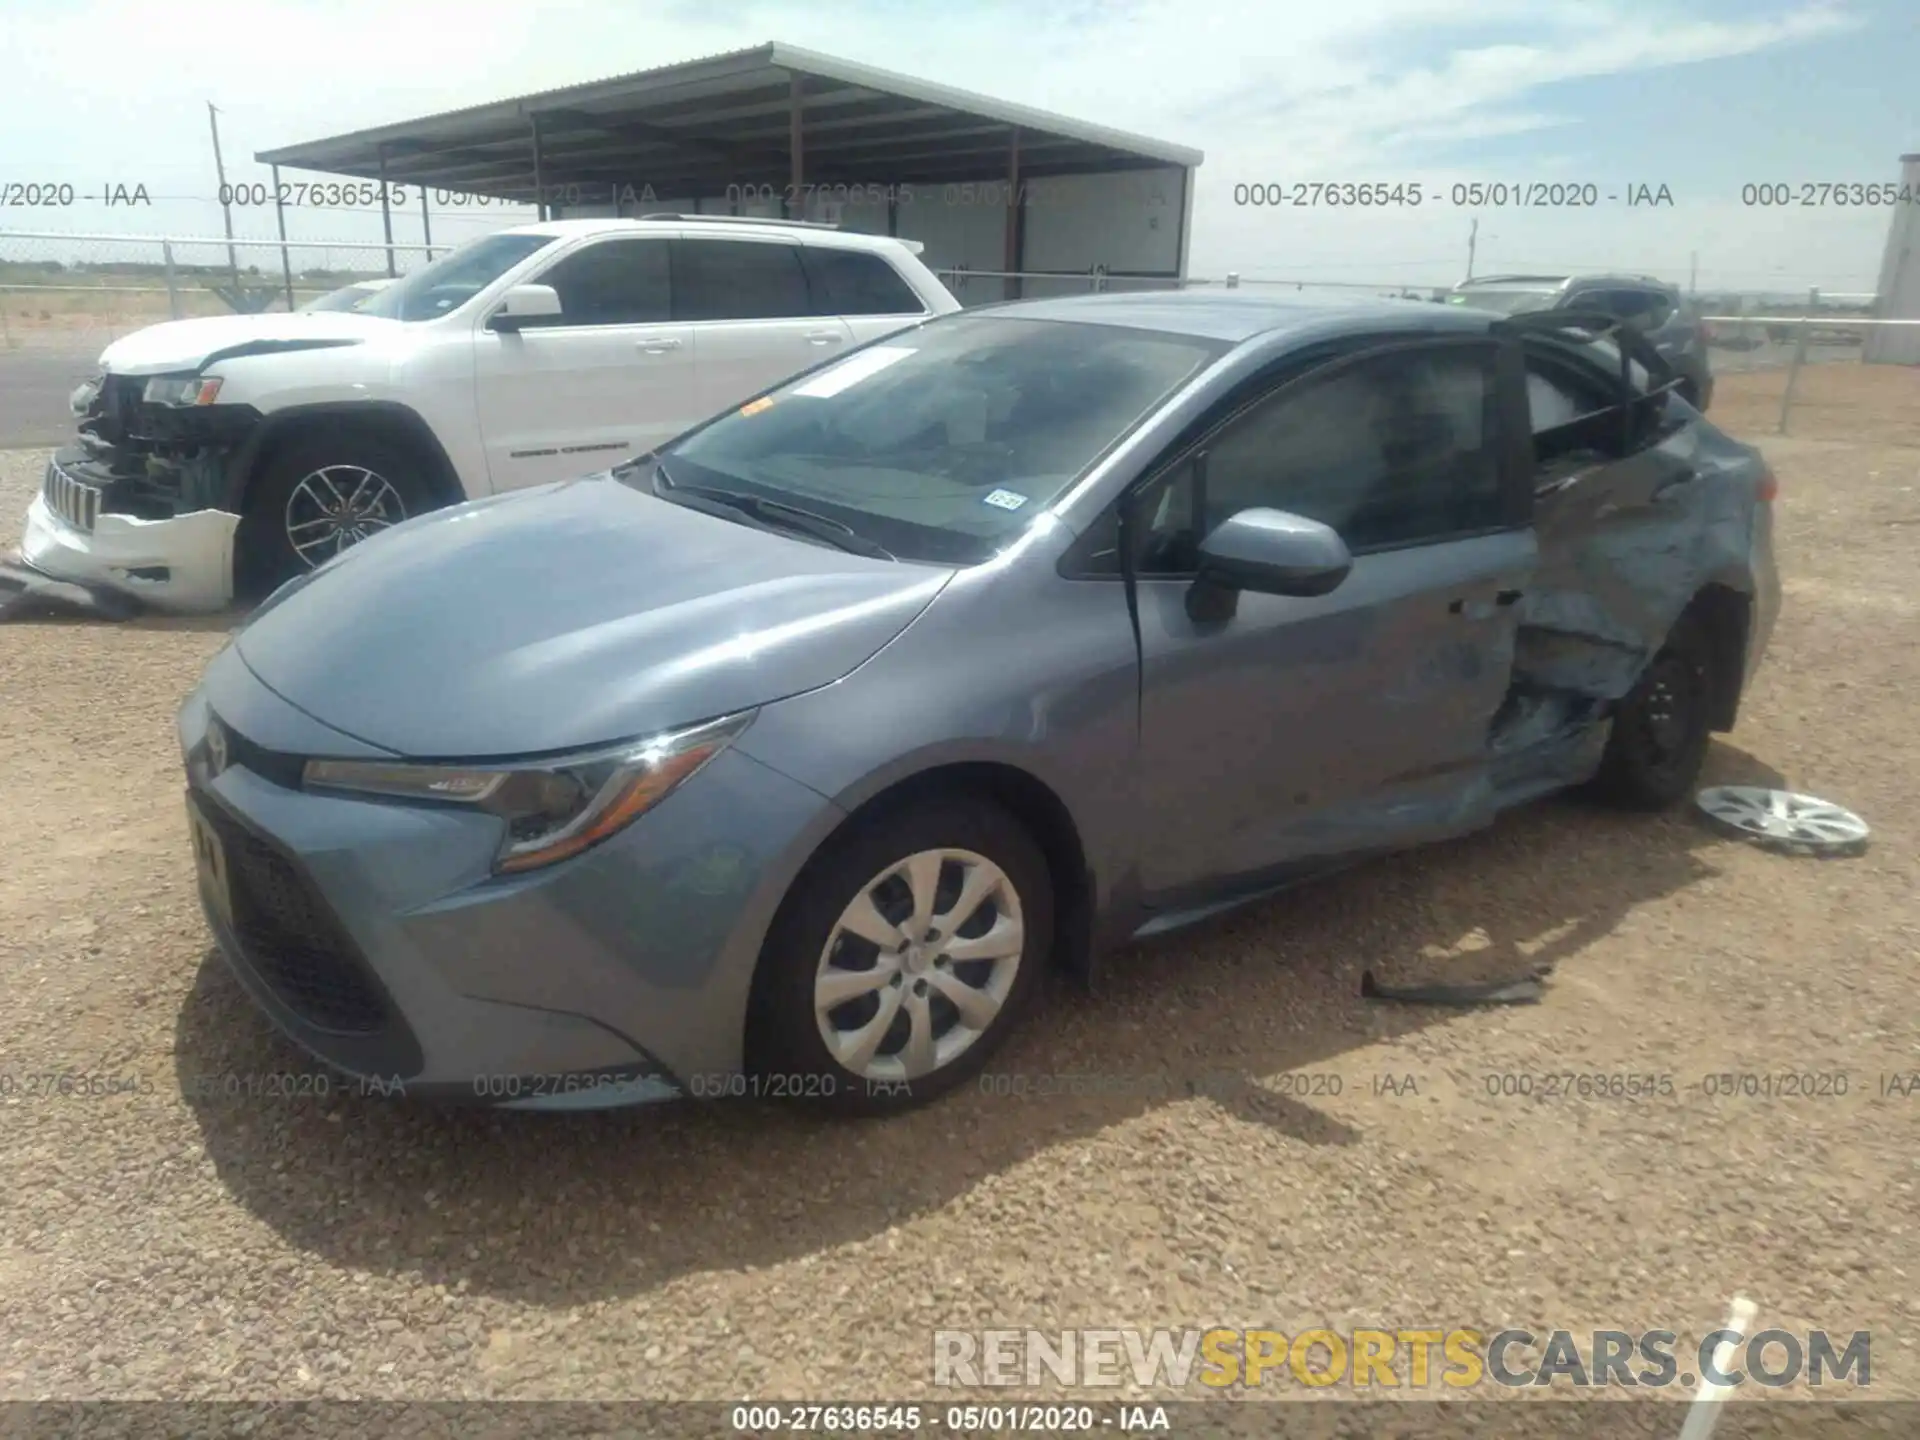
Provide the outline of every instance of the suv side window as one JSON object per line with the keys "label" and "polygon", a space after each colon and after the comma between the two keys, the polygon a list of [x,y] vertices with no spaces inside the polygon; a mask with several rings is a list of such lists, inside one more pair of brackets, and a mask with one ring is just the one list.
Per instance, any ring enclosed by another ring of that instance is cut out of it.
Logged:
{"label": "suv side window", "polygon": [[1235,512],[1256,507],[1281,509],[1327,523],[1358,553],[1427,543],[1503,527],[1507,512],[1500,471],[1494,371],[1495,345],[1415,346],[1361,357],[1253,404],[1154,484],[1140,498],[1141,573],[1190,574],[1199,540]]}
{"label": "suv side window", "polygon": [[594,243],[564,258],[535,280],[556,290],[561,302],[563,315],[544,322],[547,327],[662,323],[672,316],[668,247],[666,240],[622,238]]}
{"label": "suv side window", "polygon": [[899,315],[924,313],[926,306],[887,261],[871,253],[809,245],[801,252],[812,288],[816,314],[827,316],[858,315]]}
{"label": "suv side window", "polygon": [[780,242],[680,238],[673,241],[673,318],[682,321],[801,318],[815,313],[798,247]]}

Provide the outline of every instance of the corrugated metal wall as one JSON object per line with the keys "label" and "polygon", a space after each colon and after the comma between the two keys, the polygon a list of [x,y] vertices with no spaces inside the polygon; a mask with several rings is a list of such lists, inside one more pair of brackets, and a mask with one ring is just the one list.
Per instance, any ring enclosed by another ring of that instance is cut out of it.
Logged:
{"label": "corrugated metal wall", "polygon": [[[1920,202],[1920,166],[1920,153],[1903,156],[1899,184],[1905,192],[1906,203],[1895,205],[1877,288],[1879,303],[1875,318],[1920,320]],[[1920,326],[1875,327],[1867,337],[1862,357],[1869,363],[1920,364]]]}

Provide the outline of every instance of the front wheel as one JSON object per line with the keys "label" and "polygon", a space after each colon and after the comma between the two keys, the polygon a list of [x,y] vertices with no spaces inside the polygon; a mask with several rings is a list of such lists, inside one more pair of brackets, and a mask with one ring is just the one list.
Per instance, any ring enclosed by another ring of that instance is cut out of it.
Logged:
{"label": "front wheel", "polygon": [[1662,810],[1677,802],[1695,786],[1710,742],[1715,698],[1710,637],[1706,628],[1694,615],[1683,615],[1628,695],[1619,703],[1593,791],[1601,798],[1629,809]]}
{"label": "front wheel", "polygon": [[378,532],[435,506],[419,462],[404,449],[377,438],[345,434],[298,441],[274,456],[251,487],[235,538],[235,590],[241,598],[258,598]]}
{"label": "front wheel", "polygon": [[991,802],[954,796],[881,813],[837,841],[803,872],[768,937],[757,977],[748,1037],[750,1061],[763,1077],[780,1082],[781,1092],[810,1096],[845,1114],[888,1114],[922,1105],[978,1074],[1026,1009],[1053,944],[1053,896],[1049,866],[1020,822]]}

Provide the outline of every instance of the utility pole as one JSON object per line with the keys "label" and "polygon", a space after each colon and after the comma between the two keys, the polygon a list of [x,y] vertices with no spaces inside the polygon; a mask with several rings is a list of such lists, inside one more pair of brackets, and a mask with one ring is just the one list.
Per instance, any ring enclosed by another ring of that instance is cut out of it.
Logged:
{"label": "utility pole", "polygon": [[1696,292],[1698,251],[1690,251],[1690,264],[1688,294],[1691,299]]}
{"label": "utility pole", "polygon": [[1466,272],[1466,279],[1471,280],[1473,277],[1477,239],[1478,221],[1476,216],[1471,223],[1468,245],[1468,252]]}
{"label": "utility pole", "polygon": [[231,192],[227,186],[220,146],[217,124],[217,108],[208,101],[209,120],[224,218],[224,232],[227,239],[231,280],[237,292],[239,284],[236,249],[233,243],[233,230],[231,212]]}

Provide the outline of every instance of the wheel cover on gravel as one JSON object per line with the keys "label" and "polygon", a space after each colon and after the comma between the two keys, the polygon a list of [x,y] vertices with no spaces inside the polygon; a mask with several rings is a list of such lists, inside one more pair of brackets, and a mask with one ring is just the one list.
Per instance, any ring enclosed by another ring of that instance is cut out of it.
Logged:
{"label": "wheel cover on gravel", "polygon": [[1702,814],[1721,828],[1760,845],[1796,854],[1817,855],[1855,854],[1866,847],[1870,831],[1866,823],[1853,812],[1819,798],[1778,789],[1733,785],[1704,788],[1695,800]]}

